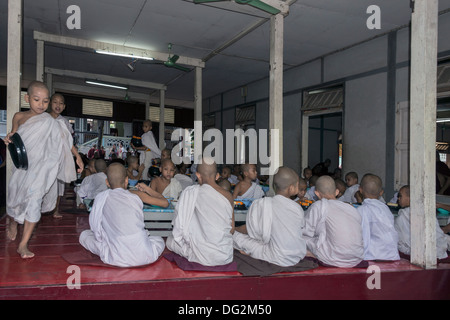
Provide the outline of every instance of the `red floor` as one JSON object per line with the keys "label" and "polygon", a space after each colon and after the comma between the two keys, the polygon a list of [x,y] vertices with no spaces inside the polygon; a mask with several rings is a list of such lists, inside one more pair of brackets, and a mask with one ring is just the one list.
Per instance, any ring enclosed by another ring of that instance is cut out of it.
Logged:
{"label": "red floor", "polygon": [[[0,299],[184,299],[312,299],[450,299],[450,264],[440,264],[436,270],[422,270],[403,259],[392,263],[375,263],[381,270],[381,289],[368,289],[366,283],[371,274],[365,269],[345,269],[320,267],[313,270],[299,273],[279,274],[268,277],[243,277],[239,272],[189,272],[181,270],[174,264],[162,258],[152,265],[141,268],[122,269],[105,267],[80,266],[81,276],[81,290],[69,290],[66,284],[68,279],[73,274],[66,271],[70,265],[60,255],[64,253],[75,251],[81,247],[78,241],[80,232],[88,228],[88,214],[65,213],[63,219],[53,219],[51,215],[44,216],[37,227],[29,244],[29,249],[37,255],[29,260],[22,260],[16,252],[18,240],[13,242],[7,241],[5,233],[5,219],[0,220]],[[70,211],[74,205],[73,195],[69,189],[61,205],[62,211]]]}

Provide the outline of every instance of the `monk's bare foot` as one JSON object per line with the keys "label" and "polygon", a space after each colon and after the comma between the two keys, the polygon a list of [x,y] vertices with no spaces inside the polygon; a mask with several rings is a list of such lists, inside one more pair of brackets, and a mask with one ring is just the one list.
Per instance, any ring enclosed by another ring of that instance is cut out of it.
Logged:
{"label": "monk's bare foot", "polygon": [[59,212],[55,212],[53,215],[53,218],[57,219],[61,219],[63,217]]}
{"label": "monk's bare foot", "polygon": [[17,230],[18,224],[16,221],[8,219],[6,230],[6,234],[8,239],[12,241],[14,241],[16,238],[17,234]]}
{"label": "monk's bare foot", "polygon": [[26,245],[25,247],[19,247],[17,250],[17,251],[20,255],[22,259],[29,259],[34,257],[36,255],[27,249]]}

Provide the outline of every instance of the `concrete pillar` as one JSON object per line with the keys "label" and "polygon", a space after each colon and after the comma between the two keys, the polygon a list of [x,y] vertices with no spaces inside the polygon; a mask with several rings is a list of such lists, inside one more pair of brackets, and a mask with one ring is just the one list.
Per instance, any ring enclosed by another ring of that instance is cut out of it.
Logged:
{"label": "concrete pillar", "polygon": [[411,23],[411,68],[410,99],[411,103],[410,116],[410,191],[411,203],[410,207],[411,213],[411,262],[427,269],[436,268],[437,263],[436,252],[436,205],[435,184],[436,174],[435,159],[436,151],[435,147],[436,137],[437,54],[438,14],[438,0],[415,0]]}
{"label": "concrete pillar", "polygon": [[[269,119],[270,137],[269,141],[270,145],[271,167],[274,170],[283,165],[283,62],[284,30],[284,17],[282,14],[278,14],[271,17],[270,46],[270,64],[269,87]],[[273,175],[270,175],[270,192],[273,193]],[[277,141],[274,141],[274,131],[278,131]]]}
{"label": "concrete pillar", "polygon": [[160,90],[160,114],[159,133],[159,147],[161,151],[165,148],[165,120],[164,122],[165,114],[165,109],[164,111],[165,105],[165,90]]}
{"label": "concrete pillar", "polygon": [[36,64],[36,80],[40,81],[44,81],[44,41],[40,40],[37,40],[37,45]]}
{"label": "concrete pillar", "polygon": [[195,89],[194,98],[194,162],[198,163],[202,156],[203,147],[202,146],[202,113],[202,68],[196,66],[195,73],[195,86],[194,91]]}
{"label": "concrete pillar", "polygon": [[[15,113],[20,111],[21,95],[21,64],[22,42],[22,21],[23,17],[22,2],[21,0],[8,0],[8,29],[7,52],[7,133],[11,132],[12,128],[12,120]],[[10,156],[7,156],[7,186],[12,174],[12,170],[14,165]]]}

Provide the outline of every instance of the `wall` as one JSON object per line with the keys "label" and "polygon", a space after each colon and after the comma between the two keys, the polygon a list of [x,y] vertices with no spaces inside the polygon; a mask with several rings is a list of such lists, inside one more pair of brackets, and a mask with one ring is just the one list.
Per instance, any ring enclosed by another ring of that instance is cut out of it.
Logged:
{"label": "wall", "polygon": [[[369,172],[379,175],[384,183],[386,197],[389,201],[394,192],[395,116],[395,107],[400,102],[409,100],[409,71],[410,33],[409,28],[403,28],[332,54],[319,58],[304,65],[284,71],[284,139],[283,150],[284,164],[293,168],[300,173],[301,153],[301,99],[303,90],[308,90],[332,84],[340,84],[344,85],[343,128],[343,172],[356,171],[360,176]],[[242,97],[239,88],[205,100],[204,106],[214,105],[214,111],[204,107],[204,113],[216,112],[216,123],[221,118],[222,129],[234,128],[234,108],[247,103],[255,103],[257,107],[256,128],[268,128],[269,122],[268,109],[268,78],[247,85],[247,97]],[[450,13],[439,15],[439,57],[450,56],[450,39],[447,32],[450,27]]]}

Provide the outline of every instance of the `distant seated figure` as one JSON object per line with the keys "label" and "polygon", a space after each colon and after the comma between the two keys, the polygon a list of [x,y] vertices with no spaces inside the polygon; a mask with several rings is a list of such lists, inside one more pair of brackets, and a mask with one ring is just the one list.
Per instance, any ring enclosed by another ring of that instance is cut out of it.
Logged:
{"label": "distant seated figure", "polygon": [[135,156],[129,156],[127,159],[128,166],[127,169],[127,177],[132,180],[142,180],[143,176],[143,172],[145,168],[144,164],[139,165],[139,159]]}
{"label": "distant seated figure", "polygon": [[344,193],[338,200],[349,203],[357,203],[358,200],[356,199],[355,194],[359,189],[358,179],[358,174],[355,172],[348,172],[345,176],[345,180],[347,187],[346,191]]}
{"label": "distant seated figure", "polygon": [[257,179],[257,174],[256,165],[247,163],[242,165],[241,166],[243,180],[238,183],[235,187],[233,194],[233,199],[258,199],[264,197],[265,193],[260,185],[255,183],[254,180]]}
{"label": "distant seated figure", "polygon": [[378,199],[383,194],[382,183],[381,179],[377,176],[373,174],[366,174],[361,181],[360,191],[364,199],[362,205],[357,209],[361,216],[362,220],[362,226],[364,245],[364,260],[400,260],[399,252],[397,247],[398,243],[398,235],[394,225],[394,217],[387,205]]}
{"label": "distant seated figure", "polygon": [[205,266],[215,266],[228,264],[233,261],[233,245],[232,234],[234,231],[234,202],[230,193],[217,185],[216,180],[218,176],[216,164],[211,158],[206,158],[198,165],[196,173],[199,184],[188,187],[183,191],[175,208],[175,216],[172,222],[173,226],[172,235],[167,238],[166,245],[168,249],[187,259],[188,261],[198,263]]}
{"label": "distant seated figure", "polygon": [[364,258],[364,246],[362,234],[361,219],[360,215],[354,207],[341,201],[336,200],[336,195],[339,191],[336,188],[334,180],[329,176],[322,176],[317,180],[315,193],[318,197],[319,201],[314,202],[305,213],[305,228],[303,233],[307,244],[308,254],[315,257],[321,262],[326,265],[340,267],[353,267],[359,264]]}
{"label": "distant seated figure", "polygon": [[235,248],[254,258],[266,261],[277,265],[286,267],[295,265],[301,261],[306,255],[306,243],[302,235],[302,231],[304,224],[304,216],[303,209],[295,202],[289,198],[298,194],[298,184],[299,178],[295,171],[287,167],[280,167],[274,176],[274,187],[276,194],[274,197],[267,197],[253,201],[246,218],[246,224],[241,227],[237,227],[233,237],[233,242]]}
{"label": "distant seated figure", "polygon": [[[411,234],[410,211],[410,189],[409,185],[405,185],[398,191],[398,204],[401,208],[395,221],[395,228],[398,233],[398,249],[402,254],[411,255]],[[441,228],[436,217],[436,253],[437,259],[446,259],[448,255],[447,251],[450,251],[450,236],[445,234]]]}
{"label": "distant seated figure", "polygon": [[79,187],[75,188],[75,191],[77,195],[76,199],[77,205],[82,207],[84,206],[83,201],[85,199],[94,199],[100,192],[104,191],[108,188],[106,182],[106,175],[107,165],[104,159],[95,159],[95,167],[96,173],[88,176],[84,179]]}
{"label": "distant seated figure", "polygon": [[[120,267],[132,267],[150,264],[156,261],[165,249],[164,240],[158,236],[150,236],[145,229],[143,213],[143,203],[140,197],[127,190],[128,180],[125,167],[119,163],[112,163],[107,170],[107,182],[109,189],[98,194],[93,205],[89,218],[90,229],[82,232],[79,241],[84,248],[99,256],[104,263]],[[154,202],[150,200],[146,201],[159,204],[168,200],[155,198]],[[146,199],[152,199],[152,195],[140,195]]]}

